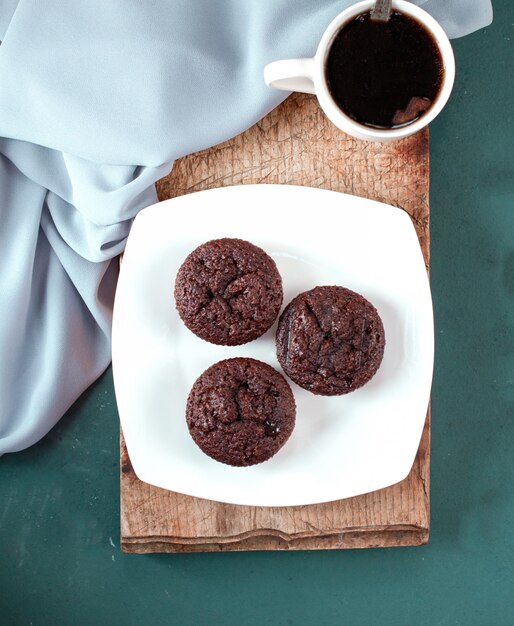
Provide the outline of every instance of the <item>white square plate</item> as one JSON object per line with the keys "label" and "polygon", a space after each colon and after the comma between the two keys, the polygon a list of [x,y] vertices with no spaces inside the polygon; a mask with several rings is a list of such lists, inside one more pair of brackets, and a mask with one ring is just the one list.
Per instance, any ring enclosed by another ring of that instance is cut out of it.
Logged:
{"label": "white square plate", "polygon": [[[230,503],[261,506],[305,505],[350,497],[385,487],[405,479],[411,468],[423,429],[429,399],[433,364],[433,318],[428,278],[415,230],[408,215],[399,209],[373,201],[326,190],[282,185],[247,185],[204,191],[176,198],[146,208],[136,217],[126,248],[115,299],[113,330],[113,371],[119,413],[128,451],[137,476],[149,484],[193,496]],[[260,359],[280,370],[273,345],[276,325],[261,338],[240,347],[215,346],[201,340],[184,327],[176,311],[173,295],[176,272],[188,253],[205,241],[223,237],[243,238],[263,248],[275,259],[284,284],[284,306],[297,294],[318,285],[340,284],[364,295],[376,306],[384,324],[387,345],[379,372],[367,385],[348,395],[336,397],[315,396],[290,382],[297,404],[296,427],[290,439],[274,458],[257,466],[240,468],[223,465],[204,455],[190,437],[185,420],[185,403],[193,382],[210,364],[236,355]]]}

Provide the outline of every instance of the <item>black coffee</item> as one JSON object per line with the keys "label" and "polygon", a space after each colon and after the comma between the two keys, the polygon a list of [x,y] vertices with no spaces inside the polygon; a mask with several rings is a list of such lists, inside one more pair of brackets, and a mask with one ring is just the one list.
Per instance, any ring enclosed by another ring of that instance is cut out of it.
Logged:
{"label": "black coffee", "polygon": [[398,12],[393,12],[388,23],[373,22],[368,11],[345,25],[334,39],[328,54],[326,66],[326,79],[333,99],[346,114],[363,125],[378,128],[392,128],[411,123],[420,117],[431,107],[441,88],[443,75],[443,62],[436,42],[423,26],[413,19]]}

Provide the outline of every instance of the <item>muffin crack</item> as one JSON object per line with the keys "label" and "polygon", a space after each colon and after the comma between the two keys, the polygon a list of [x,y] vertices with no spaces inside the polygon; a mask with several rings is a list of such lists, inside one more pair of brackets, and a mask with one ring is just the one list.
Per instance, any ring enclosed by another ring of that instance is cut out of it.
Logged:
{"label": "muffin crack", "polygon": [[194,384],[187,401],[186,418],[189,430],[193,439],[206,454],[223,463],[239,466],[252,465],[271,458],[286,442],[294,428],[296,407],[291,389],[282,375],[265,363],[250,358],[233,358],[217,363],[206,370]]}
{"label": "muffin crack", "polygon": [[235,239],[211,240],[195,249],[186,259],[178,271],[175,283],[175,298],[177,309],[182,320],[189,329],[202,339],[220,345],[240,345],[257,338],[269,329],[278,315],[282,302],[283,295],[281,278],[275,263],[263,250],[246,241]]}
{"label": "muffin crack", "polygon": [[322,286],[300,294],[289,303],[280,317],[276,337],[277,357],[286,374],[300,386],[316,394],[325,395],[338,395],[348,393],[366,384],[378,370],[383,357],[385,342],[383,325],[375,307],[361,295],[343,287],[335,286]]}

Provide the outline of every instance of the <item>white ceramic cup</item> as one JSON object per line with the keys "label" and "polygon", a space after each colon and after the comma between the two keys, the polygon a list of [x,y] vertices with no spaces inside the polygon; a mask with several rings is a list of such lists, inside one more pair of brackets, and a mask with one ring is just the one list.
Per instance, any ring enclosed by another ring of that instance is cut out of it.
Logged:
{"label": "white ceramic cup", "polygon": [[314,58],[302,58],[277,61],[269,64],[264,69],[264,78],[267,85],[282,90],[316,94],[321,107],[329,119],[341,130],[357,138],[370,141],[383,141],[394,140],[410,136],[429,124],[441,111],[448,100],[453,86],[455,75],[455,59],[449,39],[437,21],[420,7],[404,0],[393,0],[392,7],[422,24],[432,36],[439,48],[443,63],[443,80],[438,96],[426,113],[415,121],[404,126],[390,129],[380,129],[366,126],[357,122],[344,113],[335,102],[329,91],[325,75],[326,59],[334,38],[345,24],[351,21],[357,16],[371,9],[375,0],[364,0],[347,8],[332,21],[322,36]]}

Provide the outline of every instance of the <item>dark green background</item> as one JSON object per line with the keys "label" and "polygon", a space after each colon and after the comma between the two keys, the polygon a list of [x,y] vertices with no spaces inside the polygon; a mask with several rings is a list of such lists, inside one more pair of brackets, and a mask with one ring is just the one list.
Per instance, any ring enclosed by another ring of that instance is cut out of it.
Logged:
{"label": "dark green background", "polygon": [[118,421],[110,371],[81,398],[49,436],[28,451],[0,458],[0,624],[66,625],[113,624],[296,624],[493,625],[514,624],[514,35],[514,3],[510,0],[495,1],[495,21],[491,27],[454,42],[458,69],[454,94],[443,114],[431,125],[432,284],[436,319],[436,362],[433,392],[432,463],[432,533],[427,547],[357,551],[127,556],[119,551]]}

